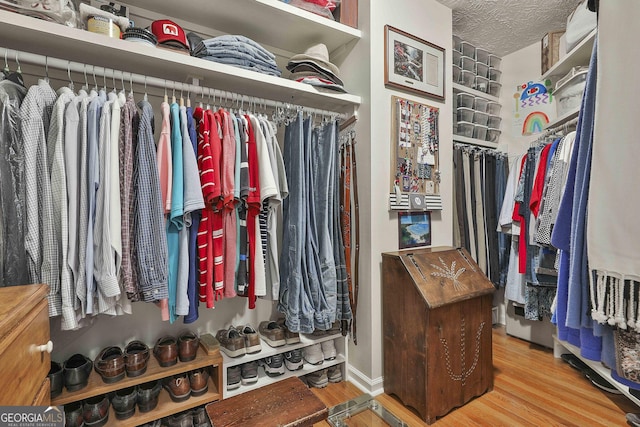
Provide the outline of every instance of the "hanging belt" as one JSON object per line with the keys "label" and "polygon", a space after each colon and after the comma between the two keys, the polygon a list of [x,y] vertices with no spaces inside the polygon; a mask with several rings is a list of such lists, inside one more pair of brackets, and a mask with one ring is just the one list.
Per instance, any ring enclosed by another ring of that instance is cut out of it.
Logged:
{"label": "hanging belt", "polygon": [[[346,141],[341,148],[341,163],[340,167],[341,173],[340,178],[341,182],[340,189],[342,233],[345,252],[345,256],[347,277],[347,283],[352,314],[352,333],[354,344],[357,344],[356,321],[358,294],[359,288],[358,279],[359,257],[359,211],[357,185],[356,160],[354,147],[355,143],[355,131],[352,130],[348,132]],[[353,264],[352,269],[352,242],[354,243]],[[354,213],[353,219],[351,214],[352,206]],[[353,233],[351,232],[353,224]]]}

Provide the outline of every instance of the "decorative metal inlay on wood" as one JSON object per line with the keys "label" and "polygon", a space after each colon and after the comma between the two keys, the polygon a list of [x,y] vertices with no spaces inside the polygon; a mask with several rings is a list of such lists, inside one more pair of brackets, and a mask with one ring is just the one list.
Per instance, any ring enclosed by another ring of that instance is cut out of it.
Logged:
{"label": "decorative metal inlay on wood", "polygon": [[[456,261],[453,261],[450,268],[440,256],[439,259],[444,268],[434,264],[430,266],[439,271],[430,272],[431,276],[444,278],[452,280],[454,289],[457,291],[460,291],[466,289],[466,286],[458,281],[459,276],[467,270],[463,267],[456,271]],[[444,286],[444,283],[440,283]]]}
{"label": "decorative metal inlay on wood", "polygon": [[444,345],[446,368],[447,372],[450,378],[454,381],[461,381],[463,387],[466,383],[466,379],[470,377],[476,368],[479,359],[480,349],[480,340],[485,321],[481,322],[476,333],[474,356],[472,364],[467,371],[465,370],[466,360],[466,330],[465,319],[463,315],[461,322],[460,345],[461,371],[459,374],[454,373],[451,364],[450,353],[447,341],[444,337],[440,336],[440,342]]}

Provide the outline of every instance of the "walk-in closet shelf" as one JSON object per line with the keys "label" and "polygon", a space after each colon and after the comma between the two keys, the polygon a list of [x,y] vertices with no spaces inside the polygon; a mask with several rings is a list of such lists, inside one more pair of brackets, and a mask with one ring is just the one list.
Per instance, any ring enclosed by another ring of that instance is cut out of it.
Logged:
{"label": "walk-in closet shelf", "polygon": [[640,406],[640,400],[629,392],[629,388],[612,378],[610,369],[604,367],[600,361],[593,361],[582,357],[580,353],[581,353],[579,348],[554,336],[554,356],[559,358],[563,354],[567,352],[563,349],[567,350],[579,358],[597,373],[605,379],[612,385],[622,392],[622,394],[631,400],[636,405]]}
{"label": "walk-in closet shelf", "polygon": [[[223,357],[223,398],[228,398],[279,381],[295,376],[301,376],[336,365],[341,365],[341,369],[343,374],[343,379],[346,371],[346,339],[340,334],[336,334],[319,337],[307,336],[301,334],[300,337],[301,342],[274,348],[269,346],[265,341],[261,339],[261,352],[255,353],[233,358],[221,353]],[[311,345],[324,342],[324,341],[333,340],[336,348],[337,357],[332,360],[325,360],[322,364],[316,365],[312,365],[303,360],[304,364],[302,369],[295,371],[290,371],[285,368],[285,373],[275,377],[271,377],[267,376],[262,368],[258,368],[258,381],[252,384],[242,385],[238,388],[231,390],[227,390],[227,368],[278,354],[282,354],[289,351],[297,349],[303,349]]]}
{"label": "walk-in closet shelf", "polygon": [[[500,69],[501,59],[484,49],[476,47],[454,35],[452,47],[452,83],[454,100],[453,140],[469,144],[493,148],[497,147],[500,136],[500,123],[501,119],[499,115],[500,105],[499,96],[501,89],[501,73]],[[489,104],[498,104],[497,111],[492,113],[488,108]]]}
{"label": "walk-in closet shelf", "polygon": [[198,349],[196,359],[189,362],[178,362],[170,367],[161,367],[152,355],[149,360],[147,370],[144,374],[137,377],[127,377],[117,382],[109,384],[103,382],[99,374],[95,370],[91,372],[87,386],[80,390],[73,392],[63,391],[61,395],[51,401],[51,405],[58,406],[92,397],[156,380],[162,380],[176,374],[187,372],[204,367],[210,367],[209,390],[201,396],[191,397],[184,402],[176,403],[172,402],[166,389],[160,392],[158,406],[153,410],[143,414],[137,410],[134,416],[125,420],[117,420],[112,407],[110,411],[108,426],[136,426],[185,410],[207,403],[222,399],[221,389],[222,379],[221,369],[222,361],[219,356],[208,356],[202,349]]}
{"label": "walk-in closet shelf", "polygon": [[579,113],[579,108],[575,108],[577,109],[572,110],[557,118],[549,122],[545,127],[545,129],[548,129],[555,128],[562,125],[575,118],[578,117]]}
{"label": "walk-in closet shelf", "polygon": [[493,96],[487,93],[476,90],[457,83],[453,83],[452,86],[455,94],[459,92],[463,92],[471,94],[475,97],[479,97],[484,98],[490,101],[496,102],[500,102],[498,97]]}
{"label": "walk-in closet shelf", "polygon": [[[352,94],[337,94],[320,92],[310,85],[213,62],[187,55],[145,45],[107,37],[102,35],[0,10],[0,38],[3,47],[20,50],[93,65],[100,67],[112,68],[177,81],[190,82],[189,77],[201,78],[205,86],[252,96],[345,113],[352,113],[360,103],[360,97]],[[322,40],[323,34],[332,32],[332,28],[326,28],[318,37]],[[86,72],[91,73],[91,66]],[[272,25],[273,29],[279,25]]]}
{"label": "walk-in closet shelf", "polygon": [[472,138],[453,134],[453,140],[457,142],[484,147],[492,148],[496,148],[498,145],[498,143],[489,141]]}
{"label": "walk-in closet shelf", "polygon": [[[209,0],[192,0],[180,2],[149,0],[130,0],[123,3],[131,5],[130,12],[137,15],[142,15],[155,19],[170,17],[179,24],[183,21],[209,28],[228,34],[242,34],[263,44],[293,53],[302,53],[311,45],[321,42],[326,45],[330,54],[345,45],[361,38],[361,31],[340,23],[293,6],[278,0],[217,0],[213,3]],[[155,16],[148,15],[147,11],[153,11]],[[137,8],[146,9],[142,13],[138,12]]]}
{"label": "walk-in closet shelf", "polygon": [[595,29],[586,37],[564,57],[551,67],[547,72],[542,75],[541,80],[543,81],[549,78],[554,77],[556,80],[567,74],[575,66],[587,65],[589,62],[593,45],[596,35],[597,29]]}

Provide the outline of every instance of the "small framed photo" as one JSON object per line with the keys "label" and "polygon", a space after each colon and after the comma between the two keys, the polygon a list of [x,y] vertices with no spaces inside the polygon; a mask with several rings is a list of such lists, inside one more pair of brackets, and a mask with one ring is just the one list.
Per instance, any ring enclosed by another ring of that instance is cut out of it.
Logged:
{"label": "small framed photo", "polygon": [[431,223],[430,212],[398,212],[399,222],[399,248],[401,249],[431,245]]}
{"label": "small framed photo", "polygon": [[445,50],[440,47],[386,24],[385,29],[385,85],[397,88],[402,90],[406,90],[443,101],[445,97],[444,85],[445,79]]}

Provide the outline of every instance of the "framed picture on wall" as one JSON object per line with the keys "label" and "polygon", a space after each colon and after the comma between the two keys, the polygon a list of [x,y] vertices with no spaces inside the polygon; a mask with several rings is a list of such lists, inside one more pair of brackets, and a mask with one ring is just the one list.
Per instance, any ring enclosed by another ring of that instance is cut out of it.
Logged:
{"label": "framed picture on wall", "polygon": [[399,222],[399,248],[401,249],[431,245],[431,223],[430,212],[426,211],[421,212],[398,212]]}
{"label": "framed picture on wall", "polygon": [[440,100],[445,100],[444,84],[445,78],[445,50],[440,47],[386,24],[385,29],[385,85],[409,91]]}

